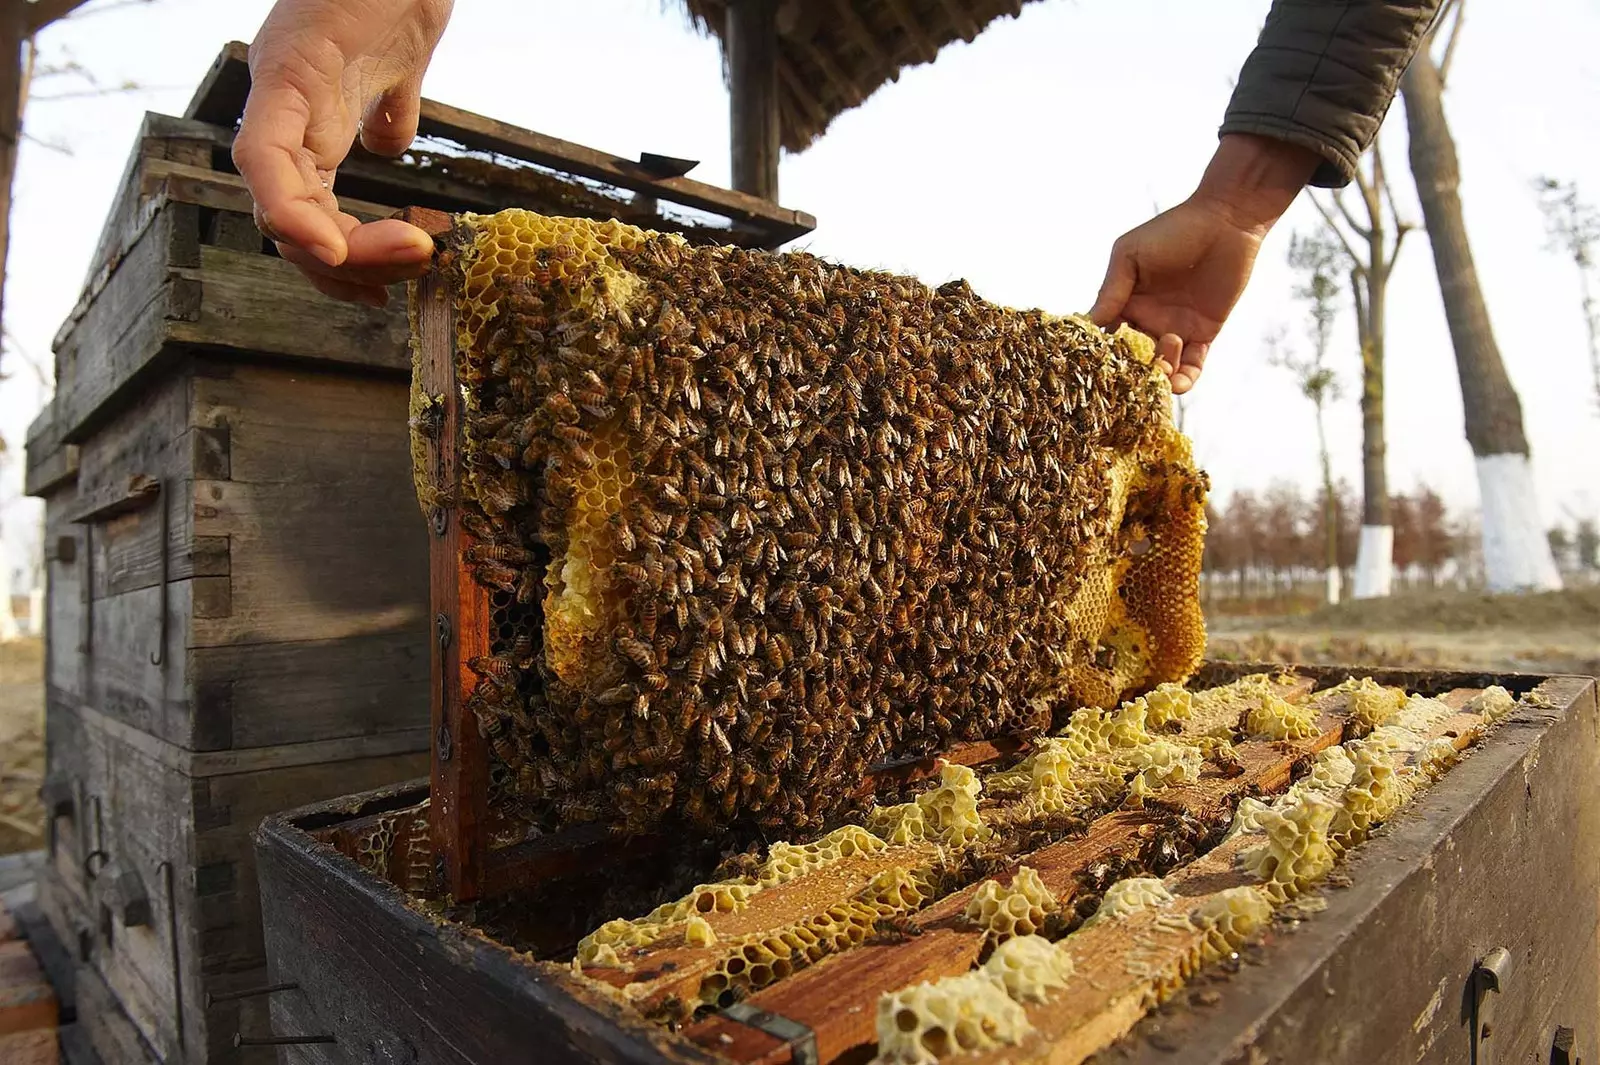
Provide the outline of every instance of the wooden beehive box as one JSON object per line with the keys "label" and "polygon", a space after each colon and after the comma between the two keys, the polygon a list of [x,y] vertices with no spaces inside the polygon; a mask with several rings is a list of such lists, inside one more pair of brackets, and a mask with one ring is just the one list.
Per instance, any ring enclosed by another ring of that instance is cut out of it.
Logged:
{"label": "wooden beehive box", "polygon": [[[1524,697],[1518,710],[1342,863],[1321,890],[1280,916],[1234,958],[1203,971],[1161,1009],[1139,1021],[1149,977],[1123,961],[1130,945],[1148,965],[1162,935],[1185,935],[1155,923],[1112,958],[1077,955],[1080,981],[1032,1017],[1047,1032],[997,1060],[1078,1062],[1127,1034],[1108,1059],[1153,1062],[1316,1061],[1320,1064],[1461,1061],[1478,1058],[1469,1005],[1478,999],[1503,1060],[1543,1061],[1562,1046],[1570,1061],[1600,1053],[1592,1020],[1600,980],[1600,815],[1587,795],[1600,764],[1600,712],[1591,678],[1388,673],[1373,678],[1461,706],[1469,693],[1497,683]],[[272,1022],[289,1061],[347,1065],[366,1062],[485,1063],[534,1058],[541,1062],[818,1063],[868,1060],[878,993],[965,968],[947,899],[882,935],[674,1029],[651,1023],[576,976],[568,961],[575,937],[609,915],[594,900],[618,884],[695,859],[695,846],[682,840],[662,850],[576,832],[549,837],[539,866],[524,866],[510,896],[452,908],[439,901],[427,831],[429,786],[421,781],[309,807],[266,820],[256,835],[273,981]],[[1169,793],[1163,803],[1111,812],[1020,858],[1055,886],[1088,883],[1106,866],[1150,867],[1183,894],[1239,876],[1214,852],[1163,857],[1148,827],[1181,810],[1201,822],[1225,815],[1241,795],[1272,796],[1306,771],[1311,752],[1339,739],[1347,724],[1325,711],[1319,738],[1243,744],[1236,751],[1243,773]],[[655,963],[645,947],[618,986],[680,981],[699,964],[690,952],[668,948]],[[1488,991],[1477,965],[1503,948],[1511,959],[1496,991]],[[1326,687],[1349,675],[1343,670],[1298,670],[1287,686]],[[1251,671],[1243,666],[1210,666],[1195,685],[1221,684]],[[1454,719],[1438,734],[1462,745],[1476,726]]]}
{"label": "wooden beehive box", "polygon": [[[414,494],[407,431],[410,360],[404,299],[383,311],[321,298],[254,230],[248,194],[228,155],[248,83],[242,44],[226,48],[183,118],[147,115],[80,301],[56,340],[57,395],[29,432],[27,488],[46,502],[48,727],[52,865],[42,892],[58,933],[118,1010],[84,1011],[106,1058],[191,1061],[271,1060],[272,1051],[234,1048],[234,1034],[265,1016],[262,1001],[228,997],[263,982],[264,964],[249,830],[270,810],[416,775],[428,766],[428,531]],[[701,239],[775,245],[811,228],[809,217],[429,101],[418,151],[398,162],[357,154],[340,173],[343,207],[367,219],[419,202],[454,211],[526,206],[553,213],[632,216]]]}

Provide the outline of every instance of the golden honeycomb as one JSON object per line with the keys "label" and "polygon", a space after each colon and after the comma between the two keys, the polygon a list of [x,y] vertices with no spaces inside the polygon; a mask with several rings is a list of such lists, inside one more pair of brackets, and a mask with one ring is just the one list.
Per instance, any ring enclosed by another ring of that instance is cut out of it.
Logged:
{"label": "golden honeycomb", "polygon": [[1188,916],[1192,924],[1207,933],[1204,949],[1204,961],[1213,961],[1234,951],[1265,926],[1272,916],[1273,902],[1266,892],[1256,886],[1243,886],[1225,889],[1211,896]]}
{"label": "golden honeycomb", "polygon": [[1002,985],[980,970],[886,994],[879,999],[877,1018],[878,1053],[873,1062],[885,1065],[933,1065],[944,1058],[994,1049],[1018,1043],[1032,1028],[1024,1008],[1007,994]]}
{"label": "golden honeycomb", "polygon": [[1267,809],[1256,814],[1256,823],[1266,836],[1266,841],[1244,852],[1241,856],[1246,868],[1263,882],[1264,889],[1279,903],[1294,898],[1332,869],[1337,854],[1330,842],[1330,829],[1338,806],[1313,797],[1307,797],[1283,810]]}
{"label": "golden honeycomb", "polygon": [[1108,888],[1094,914],[1083,925],[1088,927],[1125,917],[1141,910],[1168,905],[1173,901],[1173,897],[1159,878],[1133,877],[1118,881]]}
{"label": "golden honeycomb", "polygon": [[1042,930],[1046,918],[1058,909],[1057,899],[1041,881],[1036,870],[1024,866],[1018,868],[1010,883],[1004,886],[994,879],[983,881],[964,912],[963,918],[969,925],[984,929],[986,938],[1000,944],[1019,936],[1031,936]]}
{"label": "golden honeycomb", "polygon": [[[904,277],[834,266],[810,256],[699,246],[626,226],[510,211],[459,218],[439,265],[455,296],[457,368],[464,406],[459,484],[432,484],[424,437],[441,397],[415,392],[412,405],[420,495],[459,506],[470,572],[491,593],[492,653],[468,663],[479,679],[469,702],[519,801],[568,821],[606,819],[638,831],[672,816],[706,828],[735,822],[790,829],[824,825],[858,801],[852,787],[873,764],[967,739],[1039,731],[1080,706],[1107,708],[1192,672],[1204,648],[1197,587],[1207,484],[1170,415],[1170,392],[1147,339],[1125,330],[1110,336],[1084,320],[996,308],[958,281],[933,289]],[[1155,699],[1159,722],[1180,710],[1171,691]]]}
{"label": "golden honeycomb", "polygon": [[1496,685],[1487,688],[1468,702],[1464,709],[1468,712],[1482,714],[1490,724],[1496,723],[1516,709],[1518,700],[1503,687]]}
{"label": "golden honeycomb", "polygon": [[1001,986],[1010,998],[1020,1003],[1038,1003],[1046,1001],[1050,992],[1064,988],[1074,971],[1073,961],[1067,951],[1038,935],[1024,934],[1003,942],[983,965],[981,971]]}
{"label": "golden honeycomb", "polygon": [[1280,740],[1310,739],[1319,733],[1316,713],[1312,708],[1292,703],[1275,694],[1269,692],[1262,695],[1258,704],[1248,711],[1246,719],[1246,730],[1249,734]]}

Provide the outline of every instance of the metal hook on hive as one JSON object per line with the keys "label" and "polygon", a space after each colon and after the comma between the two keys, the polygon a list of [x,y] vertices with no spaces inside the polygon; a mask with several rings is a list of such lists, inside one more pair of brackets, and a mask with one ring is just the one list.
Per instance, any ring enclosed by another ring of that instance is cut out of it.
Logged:
{"label": "metal hook on hive", "polygon": [[181,956],[178,935],[176,900],[174,886],[174,866],[170,860],[163,860],[158,866],[158,875],[162,877],[163,889],[166,900],[168,932],[172,965],[174,992],[174,1016],[176,1036],[181,1057],[185,1049],[184,1014],[181,974]]}

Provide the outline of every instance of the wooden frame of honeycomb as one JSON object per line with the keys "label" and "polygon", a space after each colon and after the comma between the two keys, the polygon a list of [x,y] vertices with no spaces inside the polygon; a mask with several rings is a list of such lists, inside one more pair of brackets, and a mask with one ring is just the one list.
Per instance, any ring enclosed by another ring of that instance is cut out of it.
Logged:
{"label": "wooden frame of honeycomb", "polygon": [[[739,1065],[783,1065],[790,1062],[1079,1062],[1111,1045],[1203,969],[1272,933],[1275,922],[1309,919],[1339,859],[1413,802],[1494,726],[1521,708],[1541,705],[1538,691],[1521,699],[1500,688],[1427,688],[1429,697],[1363,680],[1338,683],[1322,674],[1256,673],[1217,687],[1165,687],[1112,711],[1083,710],[1062,730],[977,770],[945,763],[934,786],[805,844],[771,843],[647,912],[610,909],[575,949],[503,940],[545,958],[543,974],[573,997],[668,1029],[686,1052],[648,1060],[699,1060],[690,1049]],[[329,842],[394,883],[415,865],[407,855],[428,850],[416,808],[343,826]],[[1169,773],[1172,763],[1144,756],[1161,744],[1193,748],[1197,765]],[[590,879],[628,860],[625,847],[581,856]]]}
{"label": "wooden frame of honeycomb", "polygon": [[696,831],[814,832],[864,805],[879,769],[940,755],[967,762],[1042,732],[1072,708],[1106,706],[1193,671],[1204,643],[1196,593],[1206,485],[1170,415],[1169,394],[1144,337],[983,303],[961,282],[931,290],[909,279],[831,266],[809,256],[702,247],[622,225],[508,212],[493,216],[414,216],[437,231],[444,249],[418,294],[414,440],[419,496],[434,525],[433,584],[439,651],[435,823],[453,893],[467,899],[507,882],[491,870],[550,850],[548,830],[592,820],[639,834],[673,822]]}

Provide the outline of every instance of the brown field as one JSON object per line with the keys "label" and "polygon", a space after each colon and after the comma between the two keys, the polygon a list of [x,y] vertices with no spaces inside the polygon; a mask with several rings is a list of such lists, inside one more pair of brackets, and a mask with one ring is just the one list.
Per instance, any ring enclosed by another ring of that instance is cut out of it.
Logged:
{"label": "brown field", "polygon": [[43,724],[42,643],[36,639],[0,643],[0,855],[35,849],[42,845],[43,811],[38,794],[42,779],[44,760]]}
{"label": "brown field", "polygon": [[1388,599],[1354,602],[1298,613],[1264,611],[1242,616],[1211,611],[1208,655],[1218,659],[1409,667],[1600,674],[1600,587],[1534,595],[1492,596],[1450,592],[1413,592]]}

